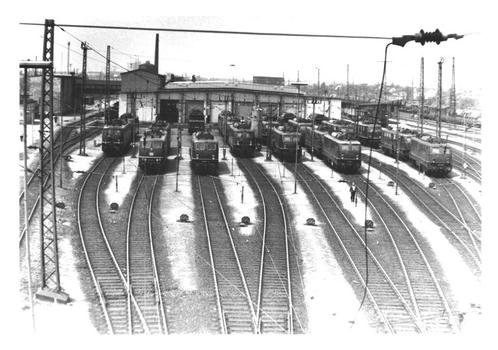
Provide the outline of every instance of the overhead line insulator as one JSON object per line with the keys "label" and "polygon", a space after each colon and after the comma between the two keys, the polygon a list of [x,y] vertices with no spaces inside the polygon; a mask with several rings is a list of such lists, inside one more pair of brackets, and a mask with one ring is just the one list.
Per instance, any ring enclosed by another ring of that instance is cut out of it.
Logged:
{"label": "overhead line insulator", "polygon": [[444,35],[437,29],[433,32],[425,32],[424,30],[420,30],[420,32],[413,35],[404,35],[400,37],[392,37],[392,44],[403,47],[408,42],[413,41],[418,42],[422,45],[425,45],[426,42],[434,42],[439,45],[441,41],[445,41],[451,38],[458,39],[463,38],[463,35],[452,34]]}

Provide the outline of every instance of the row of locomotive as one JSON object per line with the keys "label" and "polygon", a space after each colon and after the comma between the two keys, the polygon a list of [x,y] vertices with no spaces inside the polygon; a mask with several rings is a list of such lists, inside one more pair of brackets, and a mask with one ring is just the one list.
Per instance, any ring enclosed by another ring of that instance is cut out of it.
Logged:
{"label": "row of locomotive", "polygon": [[354,139],[354,133],[351,124],[343,122],[339,120],[324,120],[313,127],[312,125],[301,127],[301,132],[304,137],[303,145],[311,152],[322,158],[336,170],[347,172],[357,172],[361,166],[361,143]]}
{"label": "row of locomotive", "polygon": [[165,121],[157,120],[149,129],[144,132],[144,134],[139,142],[138,159],[139,157],[139,166],[144,172],[149,173],[163,170],[166,165],[168,155],[170,150],[171,136],[171,125]]}
{"label": "row of locomotive", "polygon": [[398,153],[400,159],[408,160],[418,169],[423,172],[429,174],[434,174],[447,175],[451,173],[452,167],[452,151],[445,140],[426,134],[417,134],[415,131],[407,129],[394,130],[389,127],[382,129],[381,149],[388,155],[394,156]]}

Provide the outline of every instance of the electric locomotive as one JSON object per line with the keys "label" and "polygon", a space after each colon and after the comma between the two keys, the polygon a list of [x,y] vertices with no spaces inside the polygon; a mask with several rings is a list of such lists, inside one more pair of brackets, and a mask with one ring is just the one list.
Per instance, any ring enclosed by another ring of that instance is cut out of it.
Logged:
{"label": "electric locomotive", "polygon": [[301,135],[299,143],[302,147],[304,145],[305,141],[305,136],[304,131],[306,127],[311,127],[312,125],[312,121],[308,119],[302,118],[296,118],[288,121],[288,125]]}
{"label": "electric locomotive", "polygon": [[340,132],[346,137],[353,139],[356,137],[355,132],[355,125],[353,121],[346,119],[331,119],[329,120],[324,120],[322,123],[325,129],[329,131],[329,133],[334,132]]}
{"label": "electric locomotive", "polygon": [[227,138],[229,146],[234,155],[239,156],[245,156],[249,157],[253,155],[256,147],[255,143],[255,133],[253,129],[252,131],[250,123],[242,121],[243,122],[235,122],[228,127],[228,136]]}
{"label": "electric locomotive", "polygon": [[197,131],[203,131],[205,128],[205,119],[204,115],[201,111],[197,109],[193,109],[189,114],[188,119],[188,130],[189,134],[192,134]]}
{"label": "electric locomotive", "polygon": [[427,174],[431,174],[448,175],[452,169],[452,152],[446,141],[430,135],[423,134],[416,137],[411,138],[409,158],[416,167]]}
{"label": "electric locomotive", "polygon": [[375,124],[375,130],[373,122],[359,122],[357,125],[357,138],[362,145],[369,146],[373,148],[379,148],[381,136],[381,127],[379,123]]}
{"label": "electric locomotive", "polygon": [[211,170],[215,173],[217,173],[218,167],[219,157],[218,153],[219,147],[218,143],[214,136],[208,131],[200,131],[193,134],[192,141],[192,145],[189,151],[190,152],[191,164],[195,172],[196,171]]}
{"label": "electric locomotive", "polygon": [[416,132],[412,130],[404,128],[400,129],[399,133],[395,130],[390,127],[386,128],[382,128],[380,148],[386,154],[392,156],[396,156],[399,143],[399,159],[408,159],[410,150],[411,139],[415,136]]}
{"label": "electric locomotive", "polygon": [[328,129],[323,123],[319,125],[315,125],[314,131],[312,131],[312,127],[308,126],[303,129],[304,141],[304,146],[311,151],[312,146],[313,144],[313,153],[317,155],[322,155],[323,141],[324,136],[329,134]]}
{"label": "electric locomotive", "polygon": [[272,128],[271,133],[271,146],[272,152],[283,160],[289,162],[295,162],[297,157],[298,162],[300,160],[302,151],[301,147],[299,143],[301,136],[298,132],[296,132],[291,128],[286,125]]}
{"label": "electric locomotive", "polygon": [[136,136],[136,132],[138,131],[138,119],[133,117],[131,114],[123,114],[120,118],[109,121],[108,124],[104,125],[102,133],[102,151],[107,155],[117,155],[122,154],[129,149]]}
{"label": "electric locomotive", "polygon": [[325,160],[330,163],[333,168],[345,172],[357,172],[361,166],[361,143],[358,141],[349,139],[343,134],[339,132],[333,132],[329,135],[325,135],[323,138],[323,144],[322,153]]}
{"label": "electric locomotive", "polygon": [[150,130],[147,130],[142,138],[139,142],[139,166],[143,171],[147,173],[164,169],[169,151],[170,147],[171,133],[171,126],[166,122],[162,121],[158,121],[151,126]]}

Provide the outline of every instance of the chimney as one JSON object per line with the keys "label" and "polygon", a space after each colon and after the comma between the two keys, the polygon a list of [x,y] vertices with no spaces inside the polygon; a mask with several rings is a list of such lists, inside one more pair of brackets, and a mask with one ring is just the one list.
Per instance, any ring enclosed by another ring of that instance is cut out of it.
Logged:
{"label": "chimney", "polygon": [[155,57],[154,64],[156,73],[158,74],[159,54],[159,33],[156,33],[155,50]]}

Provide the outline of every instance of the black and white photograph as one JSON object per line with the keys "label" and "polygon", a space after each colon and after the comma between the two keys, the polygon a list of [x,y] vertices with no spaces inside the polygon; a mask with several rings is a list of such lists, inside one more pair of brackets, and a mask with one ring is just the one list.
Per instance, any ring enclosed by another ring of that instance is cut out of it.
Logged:
{"label": "black and white photograph", "polygon": [[456,347],[468,343],[485,349],[495,318],[494,215],[491,187],[494,175],[493,116],[486,104],[494,61],[488,54],[492,41],[486,30],[487,8],[478,2],[248,2],[188,2],[74,2],[20,3],[3,31],[8,35],[8,103],[8,157],[9,191],[3,201],[10,235],[7,269],[12,275],[9,315],[15,317],[16,339],[43,337],[42,348],[62,337],[66,348],[105,335],[166,342],[175,334],[206,347],[223,339],[240,339],[242,348],[261,339],[280,339],[289,344],[319,337],[334,347],[333,338],[356,341],[395,335],[416,341],[443,336]]}

